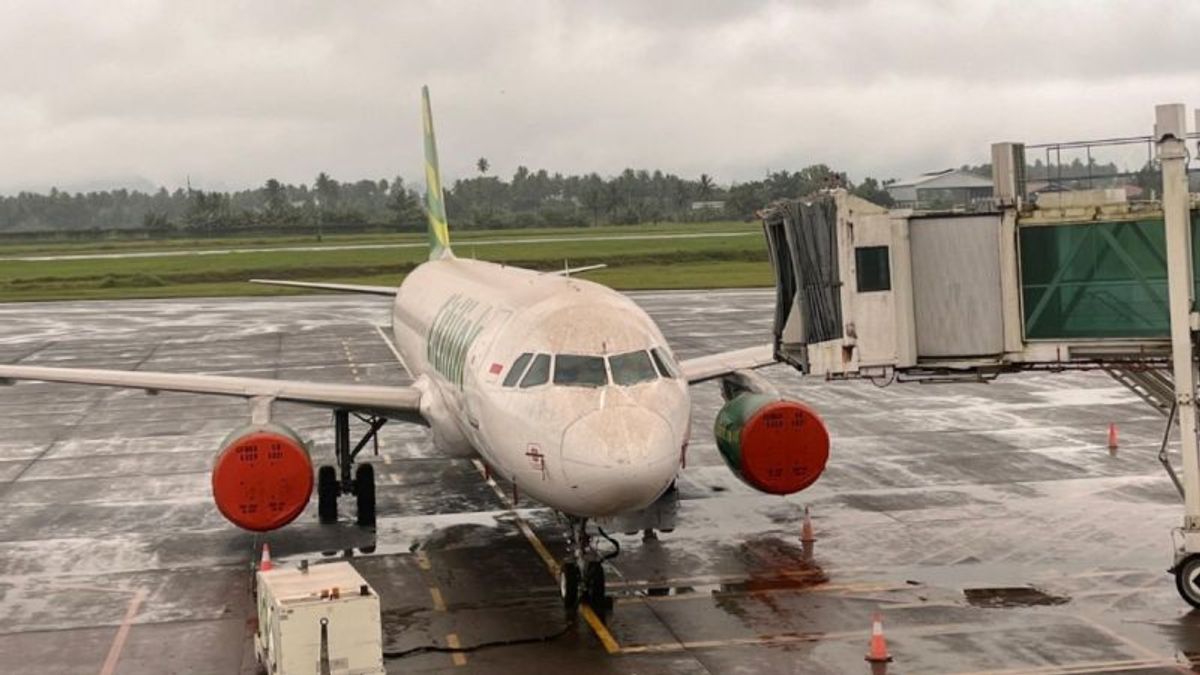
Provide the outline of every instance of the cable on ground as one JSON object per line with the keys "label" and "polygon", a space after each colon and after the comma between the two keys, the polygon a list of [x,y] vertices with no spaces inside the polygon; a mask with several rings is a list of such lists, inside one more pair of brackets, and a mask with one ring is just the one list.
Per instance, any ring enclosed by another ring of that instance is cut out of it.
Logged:
{"label": "cable on ground", "polygon": [[578,624],[573,618],[565,624],[562,629],[549,634],[538,636],[481,642],[473,645],[456,648],[439,645],[423,645],[399,651],[384,651],[382,656],[386,659],[399,659],[423,653],[467,653],[492,648],[550,642],[558,639],[566,635]]}

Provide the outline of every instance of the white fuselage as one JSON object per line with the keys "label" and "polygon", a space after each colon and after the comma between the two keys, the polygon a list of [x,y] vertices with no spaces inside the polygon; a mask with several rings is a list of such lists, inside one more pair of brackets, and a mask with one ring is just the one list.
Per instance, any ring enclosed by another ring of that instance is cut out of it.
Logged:
{"label": "white fuselage", "polygon": [[[479,261],[449,258],[424,263],[405,278],[393,307],[393,329],[398,350],[422,391],[422,412],[432,427],[435,444],[448,451],[474,449],[496,474],[514,483],[518,490],[559,511],[580,517],[601,517],[650,506],[672,482],[681,466],[690,426],[689,390],[660,331],[644,311],[623,295],[595,283]],[[539,378],[538,354],[546,354],[550,372]],[[525,380],[509,375],[515,364],[526,374]],[[673,371],[674,377],[662,377],[661,371]]]}

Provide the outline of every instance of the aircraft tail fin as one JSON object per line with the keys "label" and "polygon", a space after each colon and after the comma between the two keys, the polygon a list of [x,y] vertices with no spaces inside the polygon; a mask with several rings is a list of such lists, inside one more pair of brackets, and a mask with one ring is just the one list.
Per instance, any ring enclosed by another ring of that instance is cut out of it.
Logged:
{"label": "aircraft tail fin", "polygon": [[453,257],[450,245],[444,197],[439,168],[436,143],[428,87],[422,86],[422,103],[426,189],[426,209],[429,225],[430,260]]}

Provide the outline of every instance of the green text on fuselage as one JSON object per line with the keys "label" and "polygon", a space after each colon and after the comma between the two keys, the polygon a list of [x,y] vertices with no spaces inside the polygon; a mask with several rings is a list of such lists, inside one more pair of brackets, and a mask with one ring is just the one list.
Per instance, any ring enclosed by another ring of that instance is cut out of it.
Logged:
{"label": "green text on fuselage", "polygon": [[427,338],[427,359],[431,366],[461,390],[467,355],[472,344],[485,327],[485,321],[492,310],[473,299],[455,293],[439,310],[432,321]]}

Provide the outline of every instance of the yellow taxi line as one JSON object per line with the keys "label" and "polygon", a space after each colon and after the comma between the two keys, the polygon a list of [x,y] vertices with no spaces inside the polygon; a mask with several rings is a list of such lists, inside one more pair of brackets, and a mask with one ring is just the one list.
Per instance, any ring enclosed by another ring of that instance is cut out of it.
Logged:
{"label": "yellow taxi line", "polygon": [[[520,516],[511,500],[489,475],[480,460],[476,459],[472,462],[488,484],[507,507],[517,526],[520,531],[541,559],[552,577],[557,581],[559,576],[560,568],[554,557],[533,531],[524,518]],[[623,649],[590,606],[585,603],[580,605],[579,611],[609,654],[619,653]]]}

